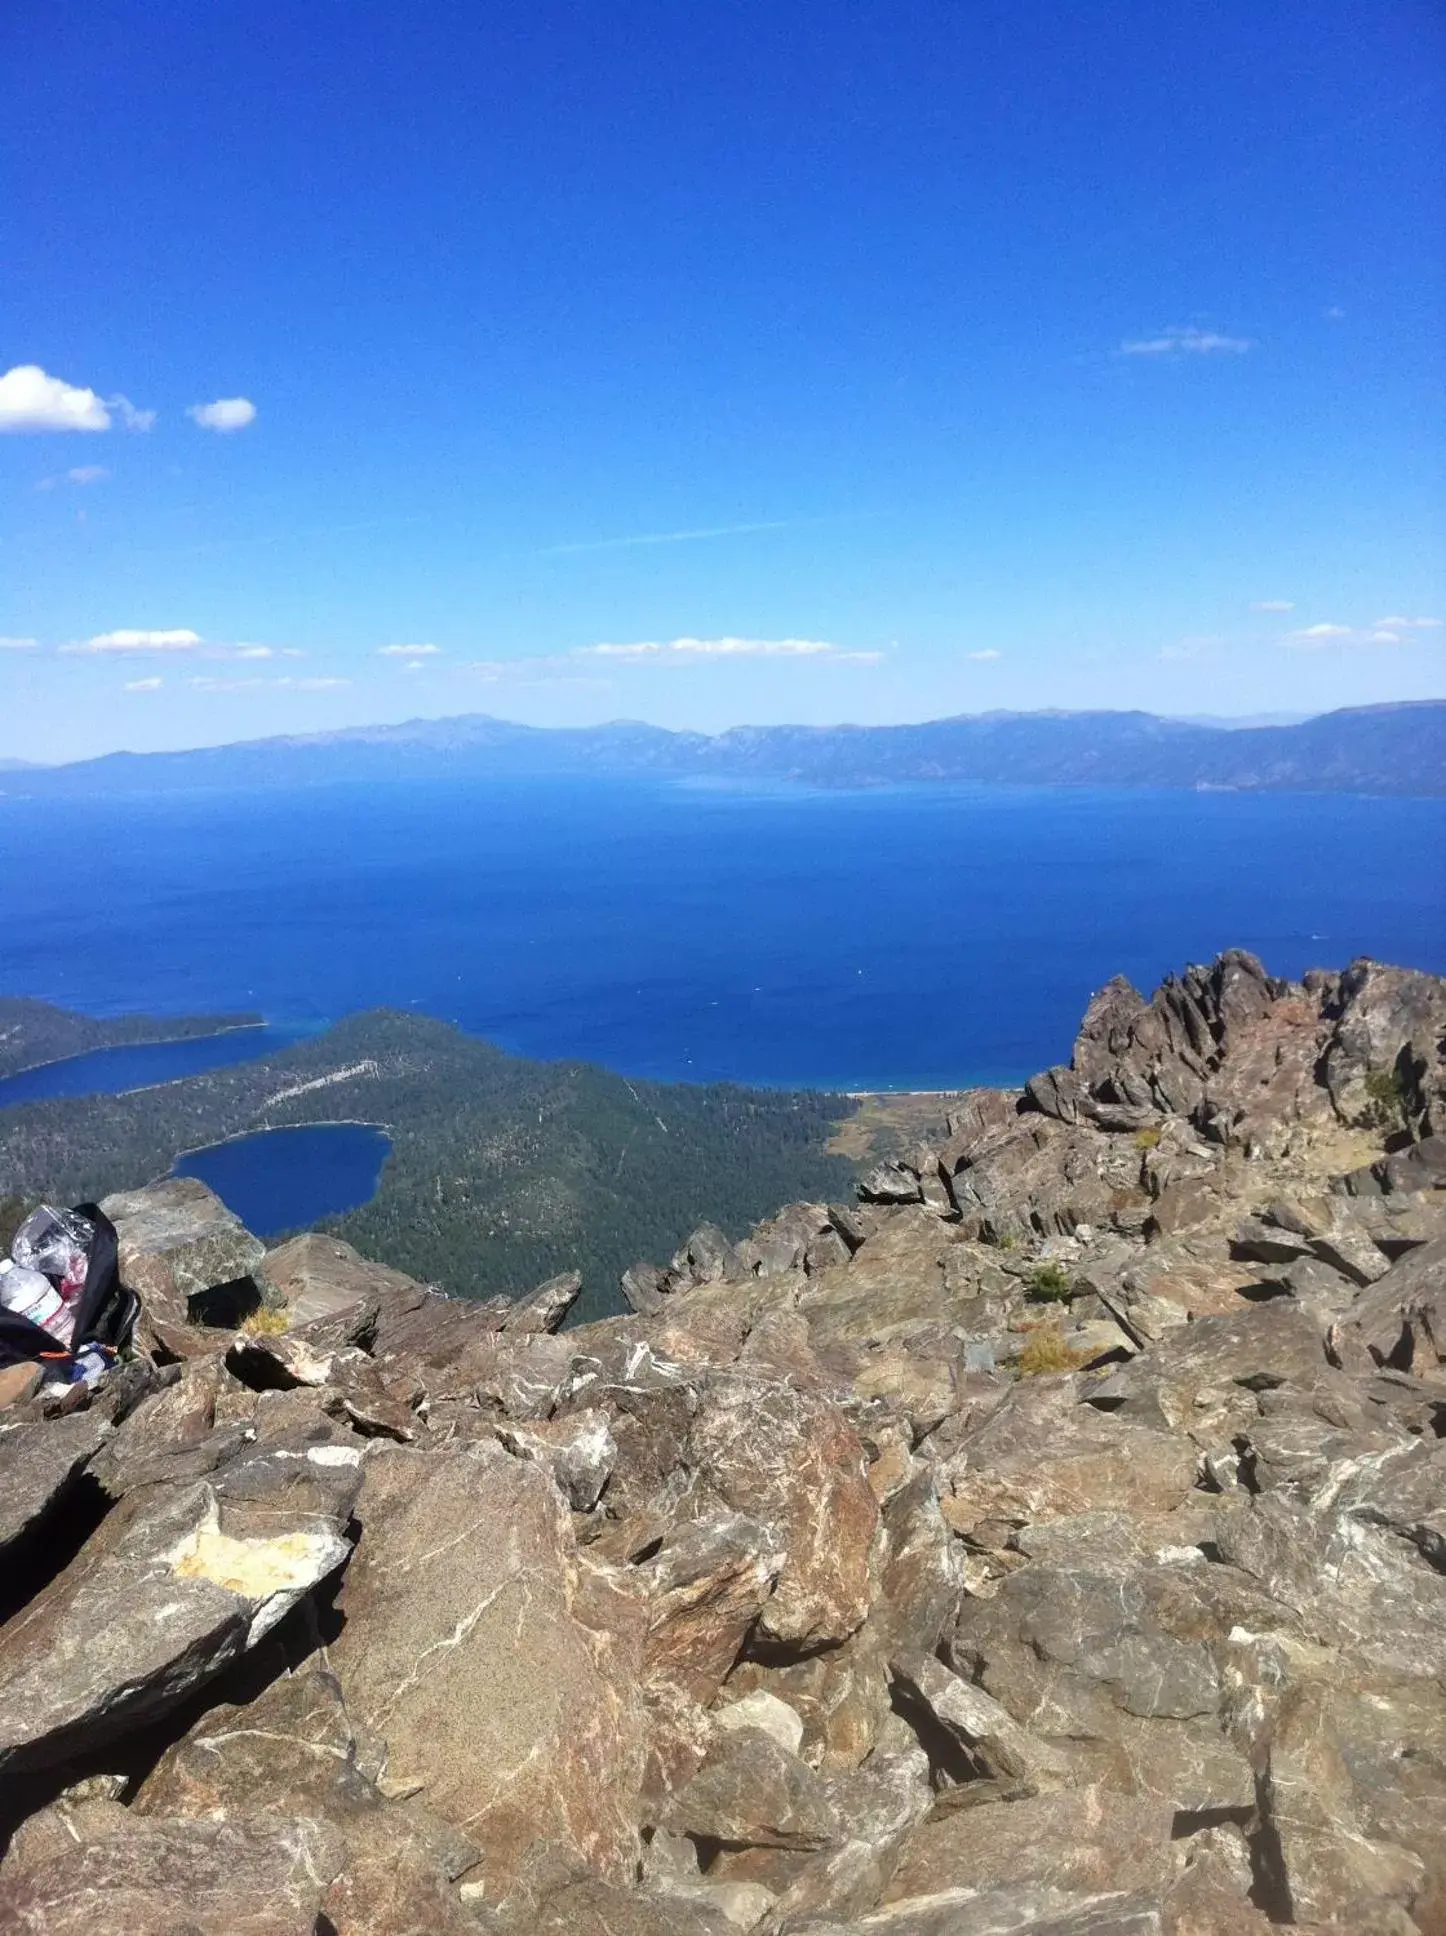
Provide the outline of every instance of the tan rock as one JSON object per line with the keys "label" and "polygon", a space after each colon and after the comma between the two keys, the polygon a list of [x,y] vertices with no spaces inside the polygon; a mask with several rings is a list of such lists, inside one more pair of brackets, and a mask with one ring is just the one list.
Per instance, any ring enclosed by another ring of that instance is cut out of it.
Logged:
{"label": "tan rock", "polygon": [[870,1554],[878,1524],[878,1506],[867,1480],[867,1462],[857,1433],[835,1406],[814,1394],[747,1377],[723,1374],[707,1388],[688,1435],[689,1459],[732,1510],[752,1514],[774,1527],[787,1556],[775,1590],[761,1612],[761,1627],[776,1641],[810,1645],[847,1638],[866,1618],[870,1595]]}
{"label": "tan rock", "polygon": [[893,1901],[966,1885],[984,1889],[1029,1881],[1086,1893],[1163,1888],[1174,1876],[1171,1841],[1175,1810],[1159,1799],[1115,1794],[1096,1785],[1076,1790],[938,1812],[911,1837],[883,1899]]}
{"label": "tan rock", "polygon": [[645,1671],[649,1686],[671,1685],[704,1707],[711,1703],[737,1658],[744,1641],[774,1589],[786,1556],[769,1527],[745,1515],[722,1512],[671,1529],[655,1557],[634,1570],[648,1607]]}
{"label": "tan rock", "polygon": [[343,1866],[343,1849],[336,1835],[319,1821],[277,1812],[230,1819],[194,1820],[138,1817],[115,1802],[89,1802],[80,1807],[54,1810],[23,1828],[5,1865],[0,1926],[18,1936],[91,1936],[99,1930],[124,1931],[129,1936],[262,1936],[313,1936],[329,1888]]}
{"label": "tan rock", "polygon": [[387,1740],[392,1781],[418,1784],[427,1807],[474,1838],[486,1855],[489,1894],[500,1894],[531,1843],[545,1831],[578,1852],[598,1873],[626,1879],[636,1859],[637,1800],[642,1776],[642,1601],[619,1595],[576,1554],[566,1507],[543,1469],[510,1456],[494,1443],[431,1453],[381,1446],[369,1453],[358,1508],[365,1536],[339,1601],[346,1622],[329,1656],[355,1723]]}

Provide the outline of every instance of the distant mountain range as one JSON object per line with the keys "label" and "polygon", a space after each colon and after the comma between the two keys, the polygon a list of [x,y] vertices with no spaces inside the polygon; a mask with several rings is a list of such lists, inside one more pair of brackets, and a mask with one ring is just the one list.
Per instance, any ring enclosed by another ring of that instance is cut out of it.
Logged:
{"label": "distant mountain range", "polygon": [[275,787],[439,777],[644,777],[795,783],[834,788],[918,783],[1350,792],[1426,796],[1446,796],[1446,701],[1423,701],[1341,710],[1289,724],[1233,724],[1163,718],[1146,712],[995,712],[900,726],[740,727],[712,736],[624,721],[588,728],[534,728],[482,715],[260,740],[185,752],[113,755],[61,767],[12,772],[0,790],[35,795]]}

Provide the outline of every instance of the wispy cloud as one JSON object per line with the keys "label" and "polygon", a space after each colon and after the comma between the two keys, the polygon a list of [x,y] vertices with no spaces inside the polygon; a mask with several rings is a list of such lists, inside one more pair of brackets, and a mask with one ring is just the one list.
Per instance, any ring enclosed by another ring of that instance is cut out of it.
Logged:
{"label": "wispy cloud", "polygon": [[162,689],[165,681],[159,675],[125,682],[123,688],[126,692],[141,693],[155,692]]}
{"label": "wispy cloud", "polygon": [[1288,632],[1282,642],[1293,650],[1362,646],[1391,646],[1405,643],[1412,634],[1439,629],[1443,622],[1436,618],[1388,616],[1366,625],[1356,626],[1338,622],[1320,622]]}
{"label": "wispy cloud", "polygon": [[279,658],[297,659],[308,656],[301,649],[247,641],[221,642],[208,640],[190,628],[157,629],[120,628],[88,639],[63,643],[58,648],[62,654],[98,656],[107,655],[184,655],[201,660],[237,660],[258,661]]}
{"label": "wispy cloud", "polygon": [[577,648],[569,657],[620,662],[659,662],[694,663],[709,659],[768,658],[797,658],[859,664],[879,663],[883,653],[846,651],[828,642],[801,638],[761,639],[728,636],[712,639],[684,637],[668,641],[645,641],[620,644],[604,643]]}
{"label": "wispy cloud", "polygon": [[1162,647],[1158,655],[1162,661],[1175,662],[1187,661],[1209,656],[1214,650],[1226,642],[1221,634],[1206,635],[1188,635]]}
{"label": "wispy cloud", "polygon": [[571,649],[565,653],[510,660],[475,660],[458,669],[493,682],[576,681],[583,672],[600,673],[645,666],[684,666],[762,660],[779,660],[828,665],[876,665],[886,657],[882,651],[849,651],[825,641],[790,638],[769,640],[727,636],[711,639],[685,637],[667,641],[605,642]]}
{"label": "wispy cloud", "polygon": [[108,408],[114,412],[125,429],[142,433],[150,431],[158,420],[158,413],[152,409],[139,409],[125,396],[118,394],[106,400]]}
{"label": "wispy cloud", "polygon": [[60,652],[70,654],[138,654],[164,652],[191,652],[205,643],[197,632],[183,628],[152,630],[121,628],[81,641],[74,641],[61,645]]}
{"label": "wispy cloud", "polygon": [[1124,340],[1119,347],[1119,354],[1136,357],[1164,357],[1226,355],[1242,355],[1253,347],[1250,340],[1192,326],[1169,328],[1153,337]]}
{"label": "wispy cloud", "polygon": [[29,651],[37,649],[39,641],[33,638],[13,636],[0,636],[0,651]]}
{"label": "wispy cloud", "polygon": [[74,466],[58,476],[48,476],[38,481],[36,490],[46,492],[63,485],[89,486],[110,479],[111,473],[107,467],[99,465]]}
{"label": "wispy cloud", "polygon": [[349,678],[334,676],[295,677],[291,676],[229,678],[206,675],[195,675],[187,682],[193,690],[211,693],[232,693],[286,689],[301,692],[315,692],[349,687],[353,683]]}
{"label": "wispy cloud", "polygon": [[1294,610],[1294,601],[1282,599],[1266,599],[1251,602],[1249,609],[1254,612],[1265,614],[1285,614]]}
{"label": "wispy cloud", "polygon": [[411,661],[440,656],[443,649],[433,643],[420,643],[418,644],[391,644],[378,648],[375,655],[387,659],[398,659]]}
{"label": "wispy cloud", "polygon": [[990,648],[970,652],[966,655],[969,660],[977,662],[985,662],[996,661],[1002,658],[1002,653],[996,649]]}
{"label": "wispy cloud", "polygon": [[245,397],[222,398],[210,403],[191,405],[185,413],[198,427],[222,434],[231,434],[246,428],[255,421],[258,413],[255,404]]}
{"label": "wispy cloud", "polygon": [[793,528],[795,520],[770,520],[637,534],[553,545],[541,548],[535,556],[558,556],[639,547],[668,545],[756,534]]}

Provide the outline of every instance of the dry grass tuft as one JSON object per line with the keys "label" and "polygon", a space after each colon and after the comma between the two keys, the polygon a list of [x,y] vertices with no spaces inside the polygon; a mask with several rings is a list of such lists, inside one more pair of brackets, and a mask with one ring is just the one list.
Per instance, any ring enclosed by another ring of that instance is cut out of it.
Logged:
{"label": "dry grass tuft", "polygon": [[270,1308],[262,1307],[251,1313],[243,1322],[240,1329],[243,1334],[252,1336],[265,1335],[278,1335],[287,1332],[290,1316],[285,1308]]}
{"label": "dry grass tuft", "polygon": [[1018,1363],[1020,1376],[1031,1376],[1073,1371],[1078,1369],[1085,1360],[1083,1355],[1071,1349],[1058,1329],[1051,1327],[1040,1327],[1030,1334],[1021,1352]]}

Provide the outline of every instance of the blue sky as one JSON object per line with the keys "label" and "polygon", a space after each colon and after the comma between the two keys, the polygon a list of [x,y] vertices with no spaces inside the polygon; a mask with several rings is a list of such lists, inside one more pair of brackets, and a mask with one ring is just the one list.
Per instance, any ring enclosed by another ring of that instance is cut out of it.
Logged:
{"label": "blue sky", "polygon": [[1286,712],[1446,692],[1443,352],[1446,21],[1434,0],[1218,0],[1190,10],[1121,0],[715,0],[420,0],[406,8],[373,0],[7,0],[0,25],[0,755],[54,757],[478,710],[549,724],[627,716],[710,729],[748,720],[899,720],[1004,706],[1135,706],[1190,715]]}

